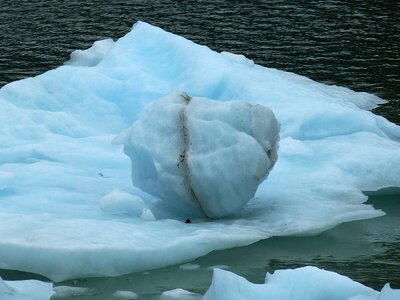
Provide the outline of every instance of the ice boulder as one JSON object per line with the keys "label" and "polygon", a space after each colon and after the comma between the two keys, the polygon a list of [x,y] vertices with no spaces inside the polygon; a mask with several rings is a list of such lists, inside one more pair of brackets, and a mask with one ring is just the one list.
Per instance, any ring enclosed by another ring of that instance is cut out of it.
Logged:
{"label": "ice boulder", "polygon": [[124,150],[132,162],[132,183],[144,191],[167,201],[176,208],[191,215],[201,212],[212,218],[224,217],[236,212],[254,196],[258,186],[268,174],[277,160],[277,150],[279,135],[279,125],[272,111],[263,105],[254,105],[237,101],[220,102],[204,98],[191,97],[183,93],[173,93],[152,104],[134,124],[115,138],[114,143],[125,145]]}
{"label": "ice boulder", "polygon": [[380,292],[356,282],[345,276],[339,274],[314,267],[308,266],[296,269],[277,270],[272,274],[268,273],[264,284],[254,284],[239,276],[233,273],[219,269],[214,269],[214,273],[212,283],[202,300],[223,300],[227,299],[234,300],[250,299],[255,300],[259,299],[266,300],[270,299],[289,300],[363,300],[391,300],[400,299],[400,290],[391,289],[388,283]]}

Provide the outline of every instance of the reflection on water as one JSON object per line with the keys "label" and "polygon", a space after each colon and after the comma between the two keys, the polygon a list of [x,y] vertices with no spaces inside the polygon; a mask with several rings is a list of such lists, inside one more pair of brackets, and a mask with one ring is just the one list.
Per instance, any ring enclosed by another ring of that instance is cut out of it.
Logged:
{"label": "reflection on water", "polygon": [[61,1],[55,0],[41,1],[21,0],[17,1],[2,1],[0,8],[0,86],[11,81],[40,73],[60,65],[68,59],[70,51],[89,47],[96,40],[108,37],[118,38],[128,32],[135,21],[140,19],[181,35],[219,51],[223,50],[243,54],[263,65],[302,74],[322,82],[346,86],[356,90],[374,93],[391,102],[377,111],[400,124],[400,21],[400,1],[390,1],[333,0],[325,1],[285,1],[281,0],[247,1],[218,0],[158,1],[132,0],[86,1],[84,6],[79,0]]}
{"label": "reflection on water", "polygon": [[[245,247],[213,252],[192,262],[191,265],[177,266],[112,278],[93,278],[73,280],[56,284],[63,285],[89,288],[90,295],[78,297],[83,300],[87,299],[106,300],[110,299],[111,294],[118,290],[131,290],[138,294],[141,299],[155,299],[164,291],[176,288],[182,288],[199,293],[204,293],[211,281],[212,275],[212,267],[219,266],[235,272],[253,282],[262,283],[266,273],[279,269],[293,268],[308,265],[312,265],[334,271],[347,276],[368,286],[380,290],[386,282],[390,282],[393,288],[400,288],[400,195],[372,196],[368,202],[388,213],[386,216],[374,219],[343,224],[318,236],[310,237],[276,237]],[[21,273],[13,271],[0,271],[0,276],[6,279],[23,279],[32,278],[31,274]],[[63,299],[77,299],[72,297]]]}

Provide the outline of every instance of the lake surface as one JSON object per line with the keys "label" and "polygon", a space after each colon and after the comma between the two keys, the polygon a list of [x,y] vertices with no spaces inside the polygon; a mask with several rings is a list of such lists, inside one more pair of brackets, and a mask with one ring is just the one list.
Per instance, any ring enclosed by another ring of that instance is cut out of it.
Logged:
{"label": "lake surface", "polygon": [[242,54],[262,65],[289,71],[304,75],[321,82],[349,87],[357,91],[371,92],[391,102],[379,109],[379,113],[400,124],[400,1],[394,1],[245,1],[213,1],[209,0],[191,1],[124,0],[98,1],[85,1],[84,6],[80,0],[61,1],[55,0],[39,1],[21,0],[17,1],[3,0],[0,7],[0,86],[15,80],[39,74],[60,65],[69,58],[69,53],[75,49],[88,48],[95,40],[111,37],[116,39],[126,34],[137,20],[149,22],[218,51],[229,51]]}
{"label": "lake surface", "polygon": [[[63,1],[50,0],[44,1],[13,1],[3,0],[0,7],[0,86],[12,81],[36,75],[58,66],[68,59],[71,51],[90,47],[95,40],[111,37],[116,39],[126,34],[137,19],[148,22],[219,51],[228,51],[245,55],[259,64],[301,74],[324,83],[345,86],[355,90],[373,93],[390,102],[375,111],[400,125],[400,1],[312,1],[180,1],[146,1],[142,0],[86,1],[84,5],[79,0]],[[211,266],[223,265],[254,282],[262,282],[266,271],[308,265],[314,265],[341,273],[379,290],[385,282],[391,282],[393,287],[400,288],[400,196],[386,196],[375,196],[370,199],[371,203],[387,212],[387,216],[373,220],[344,224],[319,236],[274,238],[246,247],[212,253],[194,262],[200,266],[173,267],[142,274],[133,274],[115,278],[85,279],[61,284],[92,287],[94,296],[82,297],[78,299],[110,299],[110,294],[117,289],[133,290],[145,298],[152,299],[162,291],[179,287],[203,293],[211,279]],[[2,270],[0,275],[6,279],[30,278],[34,275]]]}

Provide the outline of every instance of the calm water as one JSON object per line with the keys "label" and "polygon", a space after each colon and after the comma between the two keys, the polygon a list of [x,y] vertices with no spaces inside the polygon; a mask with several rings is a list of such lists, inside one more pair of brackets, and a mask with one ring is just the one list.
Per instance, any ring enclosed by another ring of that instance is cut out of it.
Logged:
{"label": "calm water", "polygon": [[[153,24],[219,51],[223,50],[243,54],[260,64],[301,74],[325,83],[346,86],[355,90],[374,93],[390,102],[378,109],[378,113],[400,124],[400,1],[319,1],[223,1],[140,1],[136,0],[94,1],[62,1],[0,0],[0,86],[12,81],[36,75],[60,65],[69,58],[69,53],[75,49],[88,48],[95,40],[111,37],[116,39],[128,32],[135,20],[142,20]],[[200,267],[190,271],[174,267],[143,274],[137,274],[115,278],[81,280],[66,284],[93,287],[95,296],[86,299],[109,299],[110,292],[118,288],[131,289],[150,298],[164,290],[179,287],[202,292],[210,282],[212,272],[206,267],[222,264],[256,282],[262,282],[266,271],[310,264],[337,271],[378,289],[387,281],[400,288],[400,215],[399,196],[375,197],[370,201],[390,212],[388,216],[374,220],[345,224],[318,237],[298,238],[274,238],[248,247],[213,253],[197,261]],[[0,275],[10,279],[32,277],[26,274],[4,271]]]}
{"label": "calm water", "polygon": [[321,82],[346,86],[358,91],[368,91],[391,101],[378,112],[400,124],[400,1],[275,1],[235,1],[199,0],[195,1],[139,0],[84,1],[76,0],[17,1],[0,0],[0,86],[8,82],[38,74],[61,64],[68,59],[70,51],[89,47],[96,40],[108,37],[117,38],[127,33],[136,20],[143,20],[219,51],[223,50],[243,54],[260,64],[305,75]]}

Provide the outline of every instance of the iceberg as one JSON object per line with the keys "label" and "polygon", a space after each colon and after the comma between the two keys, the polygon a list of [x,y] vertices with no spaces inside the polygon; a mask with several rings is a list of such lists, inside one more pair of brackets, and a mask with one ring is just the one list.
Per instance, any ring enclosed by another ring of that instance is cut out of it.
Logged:
{"label": "iceberg", "polygon": [[[143,22],[138,22],[127,35],[114,42],[105,45],[94,60],[81,54],[79,63],[61,66],[38,76],[10,83],[0,90],[0,268],[26,271],[44,275],[55,281],[80,277],[113,276],[185,263],[215,250],[247,245],[272,236],[316,234],[344,222],[377,217],[385,213],[365,203],[368,197],[362,192],[400,186],[400,127],[368,111],[385,101],[376,96],[318,83],[299,75],[259,66],[241,56],[219,53]],[[215,220],[202,219],[187,225],[182,213],[158,197],[131,185],[131,161],[123,152],[122,146],[111,145],[111,141],[124,129],[140,118],[145,110],[163,96],[184,92],[196,99],[207,98],[222,102],[237,101],[270,107],[280,125],[279,158],[268,178],[259,185],[254,197],[232,215]]]}
{"label": "iceberg", "polygon": [[380,292],[374,290],[339,274],[314,267],[308,266],[296,269],[277,270],[272,274],[267,273],[266,279],[264,284],[254,284],[239,276],[231,272],[219,269],[214,269],[213,280],[211,285],[202,299],[205,300],[216,300],[229,299],[233,300],[250,299],[254,300],[261,299],[300,300],[304,299],[313,300],[392,300],[399,299],[400,295],[400,290],[391,289],[387,283]]}

